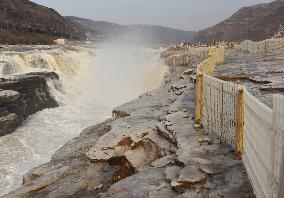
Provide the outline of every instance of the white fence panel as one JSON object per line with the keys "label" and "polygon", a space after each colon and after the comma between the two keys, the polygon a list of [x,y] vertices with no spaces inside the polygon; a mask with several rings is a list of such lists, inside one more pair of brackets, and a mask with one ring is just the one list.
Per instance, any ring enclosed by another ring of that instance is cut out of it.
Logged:
{"label": "white fence panel", "polygon": [[246,91],[245,90],[244,97],[244,149],[244,153],[243,160],[246,168],[248,172],[257,197],[271,197],[272,189],[272,184],[273,184],[271,175],[273,168],[274,142],[274,133],[272,129],[272,110]]}
{"label": "white fence panel", "polygon": [[[243,162],[251,181],[255,194],[257,198],[284,198],[284,107],[284,96],[276,95],[273,98],[273,110],[268,107],[252,95],[245,90],[244,93],[244,130],[243,145],[244,147]],[[205,129],[210,133],[218,136],[221,141],[234,147],[235,149],[237,128],[237,113],[238,85],[220,80],[210,76],[214,70],[217,63],[223,63],[224,53],[223,48],[210,49],[210,57],[199,65],[197,74],[203,73],[202,88],[199,89],[202,90],[202,104],[198,103],[202,108],[201,122]]]}
{"label": "white fence panel", "polygon": [[208,132],[213,134],[217,134],[221,141],[234,147],[235,147],[236,129],[236,105],[238,85],[220,80],[210,76],[204,74],[203,83],[202,111],[202,124]]}
{"label": "white fence panel", "polygon": [[283,165],[284,159],[284,96],[282,95],[274,95],[273,98],[273,124],[275,135],[275,149],[274,147],[275,152],[274,159],[274,163],[273,178],[275,183],[274,188],[278,190],[278,198],[280,198],[284,197],[284,163]]}

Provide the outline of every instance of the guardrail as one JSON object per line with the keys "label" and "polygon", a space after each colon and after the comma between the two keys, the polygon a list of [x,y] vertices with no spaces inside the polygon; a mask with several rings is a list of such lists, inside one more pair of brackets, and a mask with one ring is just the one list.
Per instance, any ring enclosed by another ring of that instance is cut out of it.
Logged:
{"label": "guardrail", "polygon": [[218,65],[224,63],[224,46],[217,48],[211,48],[207,59],[200,64],[197,68],[197,88],[195,112],[195,123],[196,127],[204,127],[208,133],[217,135],[222,142],[234,147],[238,157],[242,157],[243,162],[252,184],[255,193],[257,197],[264,197],[268,198],[273,197],[284,198],[284,116],[284,96],[278,95],[274,95],[273,100],[273,108],[272,110],[249,93],[244,86],[228,82],[212,77],[212,74]]}

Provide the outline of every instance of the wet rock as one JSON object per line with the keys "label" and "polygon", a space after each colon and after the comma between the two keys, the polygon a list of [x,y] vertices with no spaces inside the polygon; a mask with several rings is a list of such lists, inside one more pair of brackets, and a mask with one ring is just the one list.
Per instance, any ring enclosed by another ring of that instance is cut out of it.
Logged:
{"label": "wet rock", "polygon": [[0,136],[2,136],[8,134],[12,132],[21,124],[21,120],[18,116],[18,115],[11,113],[7,113],[7,115],[0,116]]}
{"label": "wet rock", "polygon": [[13,102],[18,99],[20,95],[17,91],[7,90],[0,90],[0,105],[5,103],[9,103]]}
{"label": "wet rock", "polygon": [[0,107],[0,117],[5,116],[6,116],[10,113],[8,112],[6,107]]}
{"label": "wet rock", "polygon": [[24,75],[39,76],[44,78],[48,78],[52,80],[59,80],[59,75],[55,72],[48,72],[42,71],[44,72],[31,72]]}
{"label": "wet rock", "polygon": [[20,117],[27,118],[28,116],[33,114],[46,108],[51,108],[58,107],[58,104],[52,96],[49,90],[46,79],[42,77],[34,75],[20,75],[7,79],[1,79],[0,85],[0,89],[7,90],[12,90],[17,92],[20,94],[17,100],[14,104],[16,104],[21,110],[22,115],[19,115]]}

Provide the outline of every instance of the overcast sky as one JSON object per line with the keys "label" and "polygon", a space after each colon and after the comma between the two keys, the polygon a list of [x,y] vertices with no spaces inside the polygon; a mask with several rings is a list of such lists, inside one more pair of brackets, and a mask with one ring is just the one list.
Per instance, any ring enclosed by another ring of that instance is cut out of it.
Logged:
{"label": "overcast sky", "polygon": [[77,16],[96,20],[100,20],[112,22],[120,24],[144,24],[159,25],[181,29],[188,30],[199,30],[209,26],[213,25],[230,16],[241,7],[266,2],[270,2],[273,0],[31,0],[37,3],[53,8],[65,16]]}

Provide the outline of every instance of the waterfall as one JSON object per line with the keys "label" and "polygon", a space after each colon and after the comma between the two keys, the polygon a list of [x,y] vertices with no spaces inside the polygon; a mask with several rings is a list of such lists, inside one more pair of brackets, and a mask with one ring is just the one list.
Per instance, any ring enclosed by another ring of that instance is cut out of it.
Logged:
{"label": "waterfall", "polygon": [[32,49],[25,51],[2,51],[0,54],[0,76],[5,76],[13,74],[19,74],[36,71],[54,71],[60,74],[69,75],[75,75],[77,71],[84,68],[86,66],[85,63],[86,56],[88,56],[88,51],[82,48],[72,48],[66,49],[62,47],[61,48],[49,49],[43,48],[45,49]]}

